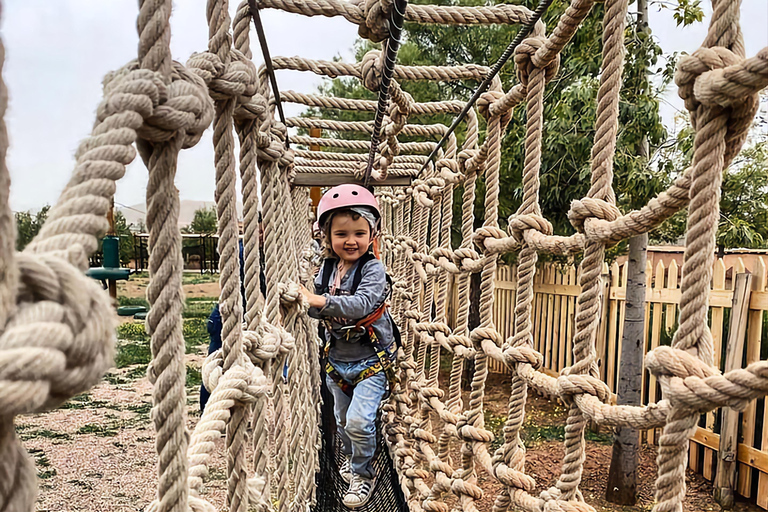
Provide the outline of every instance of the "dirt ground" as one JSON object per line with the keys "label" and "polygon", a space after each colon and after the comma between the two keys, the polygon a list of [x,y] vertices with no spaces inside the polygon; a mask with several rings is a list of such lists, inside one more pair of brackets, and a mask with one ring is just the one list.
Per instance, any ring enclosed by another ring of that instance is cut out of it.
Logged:
{"label": "dirt ground", "polygon": [[[149,342],[140,322],[126,322],[119,330],[117,369],[113,369],[98,386],[89,392],[74,398],[57,411],[17,418],[17,432],[36,463],[40,487],[37,512],[84,511],[115,512],[144,511],[154,497],[157,483],[154,429],[150,421],[151,387],[145,376]],[[530,394],[523,436],[527,448],[526,472],[536,478],[537,492],[554,484],[560,471],[563,453],[562,435],[566,414],[565,406]],[[640,455],[638,507],[621,507],[607,503],[604,498],[611,453],[611,434],[588,434],[586,462],[581,488],[586,501],[599,512],[650,511],[653,499],[653,485],[656,475],[655,446],[644,445]],[[219,290],[214,276],[185,276],[184,289],[188,300],[185,315],[185,338],[187,342],[187,394],[188,426],[191,431],[199,419],[199,371],[206,349],[205,317]],[[487,428],[500,436],[506,413],[509,385],[508,376],[491,374],[488,382],[485,403]],[[220,510],[224,510],[226,490],[226,467],[223,441],[219,440],[211,464],[212,469],[202,495]],[[713,499],[711,484],[689,470],[685,511],[719,510]],[[478,508],[489,512],[500,487],[481,471],[478,483],[487,491]],[[118,295],[136,298],[144,297],[146,277],[132,276],[131,281],[121,284]],[[734,510],[738,512],[757,512],[761,510],[751,503],[739,502]]]}

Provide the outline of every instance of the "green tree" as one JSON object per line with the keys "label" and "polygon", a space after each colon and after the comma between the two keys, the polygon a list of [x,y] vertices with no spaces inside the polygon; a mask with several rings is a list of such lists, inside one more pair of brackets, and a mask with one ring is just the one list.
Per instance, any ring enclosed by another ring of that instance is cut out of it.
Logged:
{"label": "green tree", "polygon": [[[768,248],[768,135],[764,128],[768,125],[768,93],[761,95],[762,112],[756,120],[755,127],[748,138],[744,148],[724,173],[717,238],[718,249],[721,254],[725,249],[736,248]],[[695,132],[690,125],[687,116],[681,116],[682,127],[669,147],[662,149],[660,167],[674,177],[691,164]],[[682,210],[650,234],[654,243],[676,243],[682,239],[685,233],[687,216],[687,210]]]}
{"label": "green tree", "polygon": [[[603,5],[597,3],[562,55],[559,73],[546,88],[543,151],[541,175],[541,201],[543,213],[553,224],[558,234],[569,234],[574,231],[566,217],[570,202],[586,194],[589,187],[590,153],[593,141],[601,58]],[[663,52],[653,38],[633,30],[636,20],[632,18],[626,32],[627,51],[620,105],[620,131],[614,168],[614,181],[620,208],[625,211],[643,204],[670,183],[662,171],[648,166],[645,159],[638,156],[638,147],[646,136],[652,152],[667,138],[659,113],[659,94],[671,75],[665,74],[666,80],[654,87],[649,84],[644,69],[657,74],[666,70],[658,61]],[[489,66],[494,64],[518,30],[518,26],[450,26],[406,24],[407,39],[398,56],[399,63],[407,65],[452,65],[472,63]],[[525,108],[516,108],[503,142],[500,184],[505,193],[501,195],[499,213],[502,226],[519,205],[522,198],[521,182],[524,154]],[[451,83],[405,82],[401,86],[418,101],[434,101],[442,99],[468,99],[478,83],[468,81]],[[329,95],[373,99],[374,95],[353,80],[335,79],[321,85],[321,92]],[[343,120],[368,120],[371,114],[323,109],[308,114]],[[569,4],[566,0],[555,0],[544,18],[550,30]],[[512,64],[507,64],[499,74],[505,91],[517,82]],[[415,2],[448,5],[485,5],[482,0],[415,0]],[[412,117],[409,122],[451,122],[451,116],[443,115],[423,119]],[[358,60],[374,45],[362,41],[355,46]],[[477,218],[482,218],[483,187],[481,181],[476,206]],[[524,0],[528,7],[535,8],[536,0]],[[463,128],[456,132],[460,142],[463,138]],[[456,234],[459,220],[457,214],[454,229]]]}
{"label": "green tree", "polygon": [[183,229],[184,232],[189,233],[216,234],[217,230],[217,214],[214,206],[209,208],[204,207],[197,209],[194,213],[193,220],[188,226]]}
{"label": "green tree", "polygon": [[29,211],[15,213],[17,231],[16,248],[19,251],[23,250],[26,246],[39,232],[46,219],[51,205],[45,205],[35,215]]}
{"label": "green tree", "polygon": [[133,235],[123,213],[119,210],[115,210],[114,215],[115,233],[119,238],[119,243],[120,261],[122,265],[127,265],[134,257],[134,244]]}

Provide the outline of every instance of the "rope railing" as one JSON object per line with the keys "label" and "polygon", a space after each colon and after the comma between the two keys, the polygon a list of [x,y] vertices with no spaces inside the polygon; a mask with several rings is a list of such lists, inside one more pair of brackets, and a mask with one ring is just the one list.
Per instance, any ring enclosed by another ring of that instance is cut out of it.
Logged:
{"label": "rope railing", "polygon": [[[570,236],[555,235],[539,204],[545,86],[557,74],[560,54],[592,7],[592,0],[573,0],[548,36],[540,19],[549,2],[546,0],[533,12],[520,5],[462,6],[407,5],[389,0],[350,3],[342,0],[242,2],[233,21],[226,0],[208,0],[209,45],[185,64],[174,62],[170,53],[170,0],[140,1],[138,18],[139,57],[105,78],[104,96],[90,137],[78,147],[74,174],[44,226],[23,253],[14,253],[7,168],[0,158],[0,369],[5,390],[0,398],[0,471],[15,475],[15,485],[0,488],[0,509],[33,510],[36,490],[34,467],[12,428],[15,415],[44,411],[95,385],[112,360],[115,321],[108,296],[83,275],[88,255],[96,249],[115,184],[135,156],[134,144],[149,170],[150,281],[148,321],[153,361],[147,371],[153,386],[153,423],[157,433],[158,490],[150,511],[215,511],[201,494],[215,442],[223,436],[227,453],[227,509],[306,510],[315,504],[314,471],[318,468],[320,364],[316,357],[315,325],[306,315],[297,284],[313,281],[306,253],[311,240],[307,189],[295,186],[295,173],[377,180],[389,175],[408,177],[404,188],[376,187],[382,209],[384,258],[394,279],[392,313],[404,328],[404,347],[397,357],[401,380],[382,409],[384,432],[399,482],[411,511],[447,512],[452,504],[466,512],[477,512],[482,492],[478,473],[503,485],[495,499],[494,511],[512,507],[532,512],[592,511],[579,490],[584,460],[584,425],[662,427],[655,512],[681,512],[687,447],[699,414],[724,406],[742,409],[750,400],[766,395],[766,360],[723,374],[712,366],[712,339],[705,321],[722,172],[740,150],[757,108],[757,93],[768,85],[768,48],[747,59],[739,26],[739,1],[713,0],[714,13],[702,48],[680,60],[675,78],[696,132],[693,163],[668,189],[639,210],[622,215],[616,207],[613,180],[627,0],[605,0],[602,59],[590,189],[585,197],[573,201],[568,216],[578,233]],[[670,347],[659,347],[646,355],[646,367],[659,380],[663,399],[646,407],[611,406],[606,385],[596,377],[595,338],[600,317],[600,276],[606,246],[650,230],[688,205],[687,249],[684,258],[680,324]],[[393,27],[387,20],[398,12],[406,22],[476,25],[493,23],[522,24],[522,29],[492,69],[475,66],[397,66],[379,52],[371,52],[358,64],[271,57],[259,70],[251,61],[249,23],[259,25],[257,9],[276,8],[309,16],[341,16],[358,25],[362,36],[381,42]],[[179,196],[174,184],[178,152],[195,145],[213,122],[218,211],[223,349],[209,356],[203,367],[203,379],[213,394],[192,436],[185,431]],[[543,356],[532,345],[532,288],[538,254],[582,254],[573,364],[556,378],[539,371]],[[519,434],[529,387],[560,398],[569,406],[562,474],[552,488],[537,491],[535,479],[525,471],[525,450]],[[526,102],[522,201],[506,232],[498,228],[501,142],[515,105]],[[298,69],[328,76],[355,76],[372,90],[387,90],[376,83],[389,73],[391,104],[277,90],[273,69]],[[488,359],[506,364],[513,378],[502,446],[493,452],[483,417]],[[514,336],[504,341],[493,323],[494,276],[498,254],[518,251]],[[414,102],[397,80],[483,80],[470,101]],[[377,121],[340,122],[328,119],[282,118],[282,101],[314,107],[376,113]],[[241,309],[235,208],[236,156],[239,158],[244,206],[247,311]],[[372,134],[373,142],[305,136],[291,137],[292,143],[366,153],[287,149],[287,126]],[[480,325],[469,331],[469,274],[480,273]],[[263,214],[267,293],[262,297],[258,285],[258,210]],[[461,244],[452,247],[453,193],[461,183]],[[520,82],[505,92],[496,74],[512,55]],[[453,329],[447,325],[449,274],[454,274],[459,305]],[[413,124],[407,120],[424,115],[456,115],[451,126]],[[475,229],[475,199],[479,177],[486,189],[482,227]],[[465,405],[460,378],[468,361],[473,363],[471,390]],[[441,351],[452,357],[447,387],[441,382]],[[441,137],[440,142],[400,142],[398,136]],[[245,461],[245,444],[252,425],[253,463]],[[461,146],[451,132],[464,121],[468,129]],[[7,148],[4,126],[0,127],[0,157]],[[486,119],[486,132],[481,143],[478,114]],[[6,108],[4,86],[0,83],[0,112]],[[461,460],[451,461],[451,449],[461,449]]]}

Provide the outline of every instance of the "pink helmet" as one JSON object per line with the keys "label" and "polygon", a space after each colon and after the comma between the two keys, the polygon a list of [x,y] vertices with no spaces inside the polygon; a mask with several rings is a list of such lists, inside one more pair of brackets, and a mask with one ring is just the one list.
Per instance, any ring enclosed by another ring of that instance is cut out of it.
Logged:
{"label": "pink helmet", "polygon": [[380,218],[379,206],[377,201],[373,194],[367,189],[359,185],[353,184],[344,184],[332,188],[325,193],[319,202],[317,212],[319,225],[323,226],[327,219],[329,214],[335,210],[357,206],[363,206],[371,208],[374,212],[377,218]]}

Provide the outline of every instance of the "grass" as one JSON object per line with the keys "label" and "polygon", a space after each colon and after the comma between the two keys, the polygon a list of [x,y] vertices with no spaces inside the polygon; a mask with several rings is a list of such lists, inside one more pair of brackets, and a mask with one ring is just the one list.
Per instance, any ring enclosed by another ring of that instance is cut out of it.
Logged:
{"label": "grass", "polygon": [[44,438],[62,441],[69,441],[73,439],[72,436],[64,432],[55,432],[45,428],[37,429],[28,428],[22,429],[17,428],[17,433],[22,441],[25,441],[36,438]]}
{"label": "grass", "polygon": [[187,365],[186,372],[186,387],[199,387],[202,383],[202,376],[200,371],[193,366]]}
{"label": "grass", "polygon": [[111,423],[107,425],[92,424],[88,424],[84,425],[78,429],[77,434],[91,434],[95,435],[99,437],[112,437],[118,435],[118,428],[116,423]]}
{"label": "grass", "polygon": [[43,480],[52,478],[57,475],[56,469],[50,467],[51,465],[45,453],[42,449],[38,449],[32,448],[27,451],[34,457],[35,463],[38,469],[38,478]]}
{"label": "grass", "polygon": [[[117,331],[118,342],[117,347],[117,353],[115,357],[115,366],[119,369],[133,366],[125,375],[125,379],[135,379],[145,375],[147,366],[151,360],[150,337],[147,333],[143,322],[126,322],[118,326]],[[196,312],[190,317],[184,316],[182,332],[184,337],[186,353],[196,353],[200,345],[205,345],[209,341],[207,329],[207,318],[209,311],[204,317]],[[111,384],[123,384],[127,382],[122,376],[111,375],[104,378]],[[200,301],[194,301],[193,304],[204,304]],[[198,307],[198,312],[204,308]]]}
{"label": "grass", "polygon": [[149,304],[145,298],[141,297],[131,297],[119,296],[117,299],[118,306],[143,306],[149,309]]}
{"label": "grass", "polygon": [[182,278],[182,285],[192,285],[199,284],[214,283],[219,281],[219,274],[206,273],[204,274],[184,274]]}

